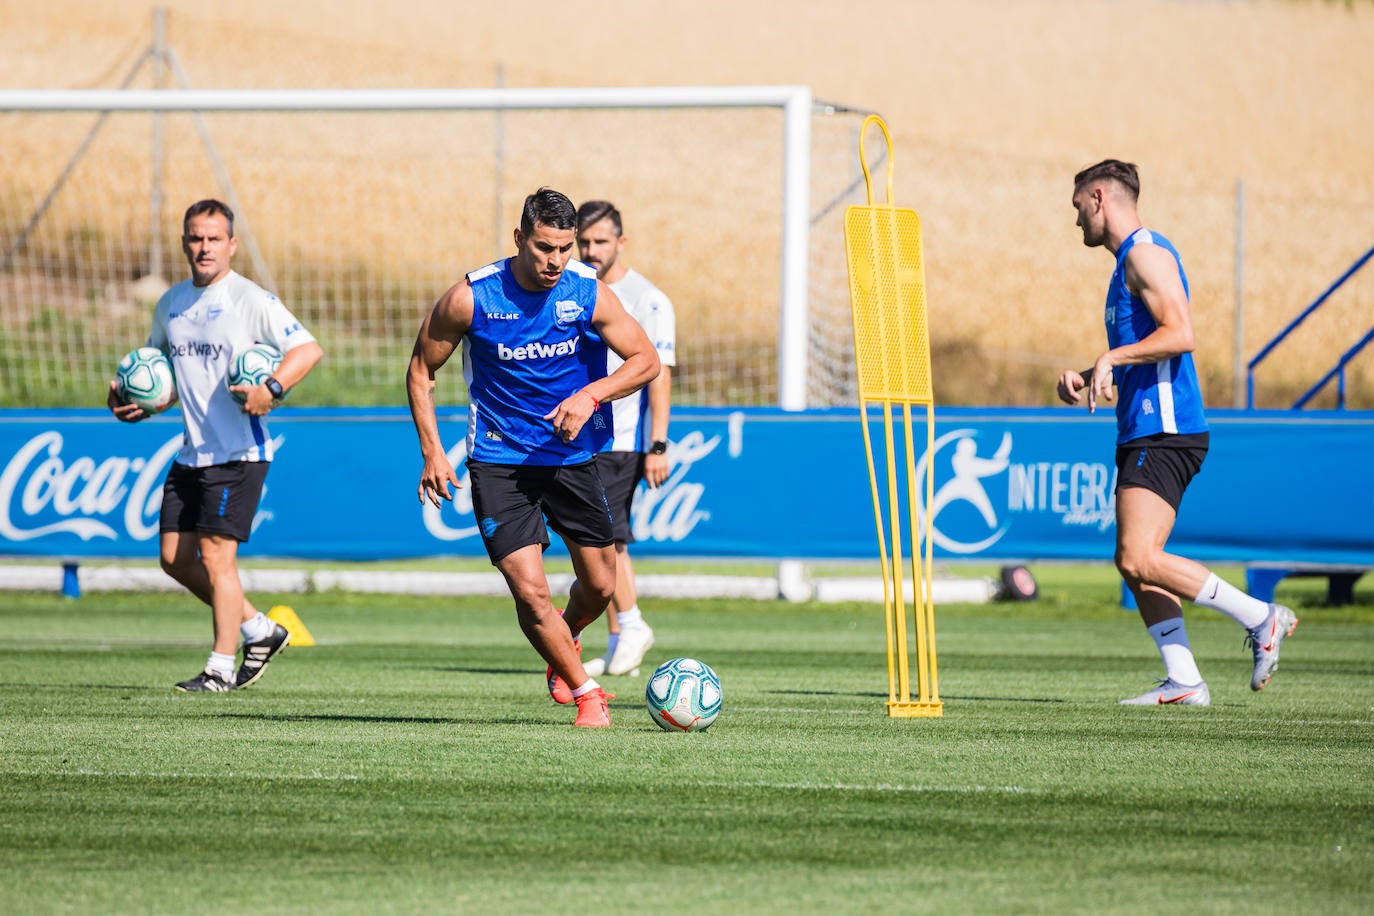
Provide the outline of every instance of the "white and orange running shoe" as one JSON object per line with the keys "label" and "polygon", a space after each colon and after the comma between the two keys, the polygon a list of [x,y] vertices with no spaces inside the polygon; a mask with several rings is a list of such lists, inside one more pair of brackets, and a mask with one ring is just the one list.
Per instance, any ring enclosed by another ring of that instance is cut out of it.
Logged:
{"label": "white and orange running shoe", "polygon": [[1278,664],[1280,649],[1283,640],[1294,632],[1298,623],[1296,615],[1288,607],[1270,603],[1268,618],[1254,629],[1248,631],[1244,642],[1253,650],[1254,664],[1250,689],[1257,691],[1264,689]]}
{"label": "white and orange running shoe", "polygon": [[1210,706],[1210,692],[1204,681],[1194,685],[1183,685],[1169,677],[1160,680],[1155,688],[1139,696],[1120,701],[1120,705],[1169,705]]}

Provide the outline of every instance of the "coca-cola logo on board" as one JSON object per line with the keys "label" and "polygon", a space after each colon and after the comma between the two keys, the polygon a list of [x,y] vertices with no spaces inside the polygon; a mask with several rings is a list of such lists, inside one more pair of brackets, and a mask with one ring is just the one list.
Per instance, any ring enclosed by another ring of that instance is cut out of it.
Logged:
{"label": "coca-cola logo on board", "polygon": [[62,433],[52,430],[37,434],[17,449],[0,474],[0,535],[13,542],[24,541],[67,532],[87,541],[98,538],[118,540],[121,527],[128,537],[141,542],[157,535],[163,481],[167,468],[183,444],[180,433],[169,439],[151,456],[111,456],[98,461],[88,455],[66,456]]}

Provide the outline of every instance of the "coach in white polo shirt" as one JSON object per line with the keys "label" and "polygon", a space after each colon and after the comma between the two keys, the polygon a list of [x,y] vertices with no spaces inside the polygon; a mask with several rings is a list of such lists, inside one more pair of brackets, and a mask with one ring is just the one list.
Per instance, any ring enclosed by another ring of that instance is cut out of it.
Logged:
{"label": "coach in white polo shirt", "polygon": [[[300,382],[323,355],[319,344],[277,297],[230,269],[236,246],[231,209],[220,201],[209,199],[195,203],[184,213],[182,245],[193,276],[167,291],[157,303],[147,345],[165,352],[173,365],[184,424],[184,442],[164,484],[160,526],[161,568],[213,610],[214,645],[203,672],[174,686],[183,692],[222,692],[249,686],[261,676],[268,661],[289,644],[289,632],[259,612],[245,597],[237,565],[238,546],[248,539],[274,449],[265,418],[288,390]],[[279,368],[262,385],[235,387],[245,399],[241,405],[226,386],[226,376],[236,354],[256,343],[270,344],[284,354]],[[107,403],[118,420],[135,423],[147,416],[139,407],[121,402],[113,381]],[[235,671],[235,656],[240,634],[244,643],[243,661]]]}

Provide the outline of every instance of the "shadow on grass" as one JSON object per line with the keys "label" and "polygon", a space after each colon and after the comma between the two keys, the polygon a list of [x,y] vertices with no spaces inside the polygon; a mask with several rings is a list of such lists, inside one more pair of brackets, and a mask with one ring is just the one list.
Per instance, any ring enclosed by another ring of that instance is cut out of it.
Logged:
{"label": "shadow on grass", "polygon": [[[1067,701],[1059,698],[959,696],[942,695],[941,700],[979,702],[1051,703],[1063,703]],[[885,699],[887,695],[876,692],[854,692],[799,690],[776,690],[767,692],[776,695],[819,696],[835,696],[865,699]]]}
{"label": "shadow on grass", "polygon": [[451,717],[339,714],[288,714],[225,712],[216,718],[239,718],[270,722],[297,722],[396,724],[417,725],[421,724],[444,725],[471,725],[475,723],[509,725],[543,724],[543,720],[527,717]]}
{"label": "shadow on grass", "polygon": [[1046,704],[1062,704],[1069,701],[1059,698],[976,696],[942,695],[941,699],[947,701],[970,702],[1019,703]]}
{"label": "shadow on grass", "polygon": [[525,668],[490,668],[447,666],[438,666],[436,667],[427,667],[423,670],[430,670],[449,673],[484,674],[493,675],[514,675],[540,677],[543,672]]}
{"label": "shadow on grass", "polygon": [[[161,692],[163,688],[147,684],[133,685],[126,685],[103,683],[96,684],[68,683],[63,684],[49,683],[0,683],[0,690],[11,689],[22,689],[26,690],[39,689],[82,690],[90,689],[140,692],[154,690]],[[170,691],[170,686],[165,689]]]}

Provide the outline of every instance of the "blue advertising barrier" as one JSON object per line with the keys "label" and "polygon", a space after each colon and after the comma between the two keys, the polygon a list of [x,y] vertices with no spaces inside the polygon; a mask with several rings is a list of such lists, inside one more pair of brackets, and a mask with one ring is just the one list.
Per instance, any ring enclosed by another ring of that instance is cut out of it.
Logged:
{"label": "blue advertising barrier", "polygon": [[[678,409],[673,412],[670,479],[660,488],[641,491],[632,520],[639,555],[870,559],[878,552],[871,495],[857,410]],[[1206,561],[1374,565],[1374,412],[1213,411],[1211,453],[1188,494],[1169,548]],[[1109,411],[1090,417],[1079,409],[937,409],[934,455],[918,455],[917,475],[935,474],[932,537],[939,558],[1109,560],[1113,552],[1114,426]],[[416,435],[406,409],[287,408],[273,415],[270,428],[280,444],[245,555],[357,560],[434,556],[485,556],[466,488],[441,509],[421,506],[416,493],[420,464]],[[0,411],[0,554],[53,557],[145,557],[154,556],[162,481],[181,441],[181,422],[176,411],[135,425],[120,424],[104,410]],[[465,411],[441,412],[440,428],[463,483]]]}

